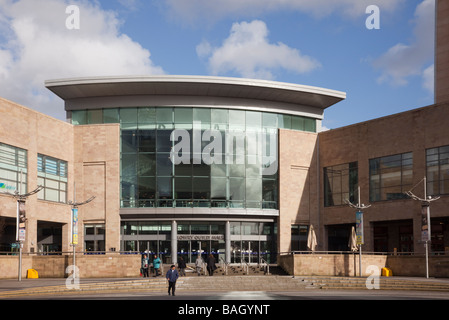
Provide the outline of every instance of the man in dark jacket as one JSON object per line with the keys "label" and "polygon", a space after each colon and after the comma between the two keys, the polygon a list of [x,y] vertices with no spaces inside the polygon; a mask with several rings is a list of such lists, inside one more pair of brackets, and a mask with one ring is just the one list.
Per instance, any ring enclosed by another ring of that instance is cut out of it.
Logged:
{"label": "man in dark jacket", "polygon": [[176,269],[175,265],[172,265],[168,271],[167,270],[166,279],[168,280],[169,284],[168,291],[168,295],[170,295],[170,290],[172,290],[172,296],[175,296],[176,282],[179,277],[178,271]]}
{"label": "man in dark jacket", "polygon": [[211,254],[210,254],[206,261],[207,265],[207,269],[209,273],[210,276],[213,276],[214,270],[218,269],[217,268],[215,263],[215,259],[213,255]]}

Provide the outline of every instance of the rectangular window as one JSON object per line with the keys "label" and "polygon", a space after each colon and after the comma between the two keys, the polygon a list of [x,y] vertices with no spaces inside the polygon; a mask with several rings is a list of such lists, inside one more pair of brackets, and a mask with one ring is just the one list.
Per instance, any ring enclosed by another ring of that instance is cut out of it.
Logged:
{"label": "rectangular window", "polygon": [[23,193],[27,193],[27,151],[23,149],[18,148],[1,143],[0,144],[0,192],[6,192],[13,193],[17,191]]}
{"label": "rectangular window", "polygon": [[401,199],[407,198],[406,191],[410,190],[412,186],[413,168],[413,153],[406,153],[395,155],[372,159],[369,160],[370,174],[370,201],[377,201]]}
{"label": "rectangular window", "polygon": [[427,184],[427,194],[431,196],[445,194],[449,194],[449,146],[444,146],[442,147],[434,148],[426,150]]}
{"label": "rectangular window", "polygon": [[43,155],[39,154],[38,157],[38,184],[45,187],[38,195],[38,199],[56,202],[66,203],[67,201],[68,165],[66,161],[61,160]]}
{"label": "rectangular window", "polygon": [[358,163],[355,162],[324,168],[324,203],[325,207],[344,205],[346,200],[348,200],[353,203],[357,201],[358,183]]}

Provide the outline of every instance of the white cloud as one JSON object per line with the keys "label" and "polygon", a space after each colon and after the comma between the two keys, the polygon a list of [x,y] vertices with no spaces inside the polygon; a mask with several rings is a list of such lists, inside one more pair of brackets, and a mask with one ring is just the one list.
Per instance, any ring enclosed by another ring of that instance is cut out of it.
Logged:
{"label": "white cloud", "polygon": [[[434,54],[434,37],[435,11],[435,0],[425,0],[418,5],[415,13],[414,26],[414,42],[407,44],[399,43],[390,48],[386,53],[374,61],[374,66],[382,71],[382,74],[378,80],[381,84],[385,82],[395,85],[403,86],[407,84],[410,77],[419,76],[429,79],[430,73],[433,69],[425,69],[433,58]],[[428,81],[425,81],[427,87],[425,88],[430,90],[429,86],[433,84]]]}
{"label": "white cloud", "polygon": [[204,41],[197,46],[197,52],[200,57],[208,57],[208,62],[211,73],[215,75],[222,75],[228,73],[236,73],[243,77],[254,78],[271,79],[275,77],[273,72],[279,69],[283,69],[289,71],[297,73],[304,73],[309,72],[319,67],[320,63],[313,58],[302,54],[299,50],[289,47],[283,43],[269,43],[268,36],[268,29],[265,23],[259,20],[255,20],[250,22],[233,23],[229,37],[223,43],[221,47],[216,48],[212,48],[208,42]]}
{"label": "white cloud", "polygon": [[[58,78],[90,76],[160,74],[165,72],[159,67],[154,65],[149,51],[120,31],[120,22],[114,12],[102,10],[95,1],[80,0],[76,1],[60,0],[0,0],[0,96],[59,118],[65,117],[61,101],[44,87],[45,80]],[[70,30],[66,29],[66,20],[69,16],[66,12],[66,7],[73,4],[79,5],[80,11],[80,30]]]}
{"label": "white cloud", "polygon": [[434,64],[433,64],[427,68],[423,71],[423,86],[430,94],[434,94],[434,87],[435,77]]}
{"label": "white cloud", "polygon": [[166,0],[165,5],[169,12],[176,20],[191,23],[199,22],[197,21],[212,23],[226,17],[255,17],[265,13],[281,11],[296,11],[311,14],[317,17],[323,17],[337,12],[346,18],[351,17],[351,18],[358,17],[365,15],[366,8],[370,5],[375,4],[381,8],[382,12],[392,12],[401,4],[406,0],[377,0],[374,4],[372,0],[270,0],[185,0]]}

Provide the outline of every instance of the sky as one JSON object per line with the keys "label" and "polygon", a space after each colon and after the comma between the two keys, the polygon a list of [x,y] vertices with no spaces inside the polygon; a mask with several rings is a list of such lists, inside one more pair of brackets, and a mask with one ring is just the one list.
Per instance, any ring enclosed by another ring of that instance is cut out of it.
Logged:
{"label": "sky", "polygon": [[327,109],[323,123],[324,131],[433,104],[434,100],[434,56],[435,0],[152,0],[0,0],[0,96],[59,119],[65,120],[63,101],[44,87],[45,80],[78,77],[136,75],[196,75],[264,79],[319,87],[346,92],[347,99]]}

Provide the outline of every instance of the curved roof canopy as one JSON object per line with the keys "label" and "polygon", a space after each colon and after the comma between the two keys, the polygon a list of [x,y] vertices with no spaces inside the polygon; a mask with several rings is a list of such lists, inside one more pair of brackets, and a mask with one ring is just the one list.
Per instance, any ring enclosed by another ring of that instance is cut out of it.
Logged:
{"label": "curved roof canopy", "polygon": [[316,87],[272,81],[237,78],[202,76],[164,76],[132,76],[110,77],[96,77],[50,80],[45,82],[45,86],[58,96],[67,102],[79,99],[124,96],[191,96],[247,99],[278,102],[313,107],[323,110],[345,99],[347,93]]}

